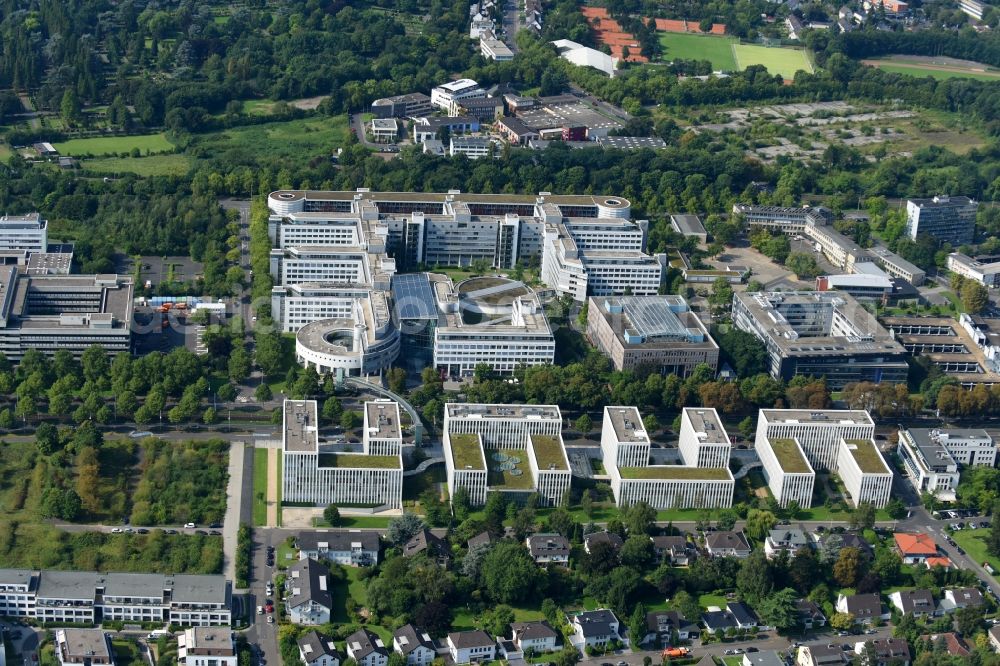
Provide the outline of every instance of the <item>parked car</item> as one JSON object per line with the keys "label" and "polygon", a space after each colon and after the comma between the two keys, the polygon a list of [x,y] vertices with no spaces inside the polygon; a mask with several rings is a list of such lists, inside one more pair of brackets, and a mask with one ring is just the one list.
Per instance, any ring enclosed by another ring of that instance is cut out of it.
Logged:
{"label": "parked car", "polygon": [[117,527],[113,528],[112,527],[111,533],[115,534],[123,532],[122,531],[122,529]]}
{"label": "parked car", "polygon": [[759,651],[760,650],[756,647],[753,646],[747,647],[745,651],[748,653],[755,653]]}
{"label": "parked car", "polygon": [[257,614],[260,615],[264,614],[264,610],[263,606],[258,605],[257,608]]}
{"label": "parked car", "polygon": [[149,533],[149,529],[145,528],[139,528],[137,531],[138,534],[147,534]]}
{"label": "parked car", "polygon": [[272,624],[274,623],[274,616],[272,615],[268,615],[267,618],[267,623]]}
{"label": "parked car", "polygon": [[187,529],[194,529],[196,526],[196,524],[192,522],[188,522],[183,526]]}

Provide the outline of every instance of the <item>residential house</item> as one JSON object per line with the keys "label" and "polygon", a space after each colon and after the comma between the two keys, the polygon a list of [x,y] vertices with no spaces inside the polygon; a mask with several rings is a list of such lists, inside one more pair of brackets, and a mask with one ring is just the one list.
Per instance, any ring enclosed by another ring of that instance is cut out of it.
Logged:
{"label": "residential house", "polygon": [[898,638],[888,638],[869,641],[875,652],[877,663],[873,664],[868,663],[865,650],[866,642],[856,642],[854,652],[861,656],[861,660],[864,666],[910,666],[911,654],[906,640]]}
{"label": "residential house", "polygon": [[828,534],[827,539],[834,538],[839,538],[841,548],[851,547],[857,549],[869,559],[873,559],[874,555],[874,550],[871,544],[860,535],[855,533],[846,532],[839,534]]}
{"label": "residential house", "polygon": [[676,611],[651,611],[646,614],[647,624],[647,633],[642,642],[646,643],[657,642],[662,645],[672,644],[676,640],[681,641],[692,640],[698,637],[700,632],[697,622],[692,622],[685,619]]}
{"label": "residential house", "polygon": [[571,618],[571,624],[574,632],[570,642],[581,651],[588,647],[602,647],[613,641],[623,641],[619,629],[619,621],[611,610],[605,609],[599,609],[580,613]]}
{"label": "residential house", "polygon": [[484,531],[471,538],[467,542],[467,549],[470,551],[476,548],[488,545],[492,543],[492,536],[488,531]]}
{"label": "residential house", "polygon": [[921,590],[900,590],[888,595],[891,602],[902,614],[911,614],[916,618],[934,615],[936,608],[932,593],[929,590],[923,589]]}
{"label": "residential house", "polygon": [[880,620],[889,620],[890,614],[884,611],[878,594],[870,593],[869,594],[839,595],[836,606],[838,612],[851,614],[854,618],[856,623],[870,625]]}
{"label": "residential house", "polygon": [[724,634],[729,628],[736,628],[737,624],[735,618],[727,611],[716,608],[715,610],[710,609],[701,615],[701,620],[705,627],[706,632],[713,635],[720,634]]}
{"label": "residential house", "polygon": [[706,536],[706,551],[710,557],[733,557],[744,558],[749,557],[751,550],[750,546],[746,538],[742,532],[730,531],[718,531],[716,532],[709,532]]}
{"label": "residential house", "polygon": [[593,546],[599,543],[608,543],[616,550],[620,549],[623,544],[622,538],[617,534],[605,531],[601,531],[588,534],[584,536],[584,550],[589,555]]}
{"label": "residential house", "polygon": [[411,624],[405,624],[393,633],[393,650],[406,658],[408,666],[422,666],[432,663],[436,656],[436,651],[433,641],[427,632]]}
{"label": "residential house", "polygon": [[932,537],[925,533],[893,533],[896,549],[905,564],[921,564],[928,558],[936,557],[938,553],[937,547]]}
{"label": "residential house", "polygon": [[87,629],[68,628],[55,630],[55,654],[61,666],[114,666],[114,656],[108,635],[102,629]]}
{"label": "residential house", "polygon": [[368,566],[377,564],[380,546],[378,533],[372,531],[350,530],[301,531],[297,539],[297,546],[299,550],[299,559],[329,560],[345,566]]}
{"label": "residential house", "polygon": [[178,664],[185,666],[237,666],[238,660],[235,643],[233,639],[234,634],[228,628],[218,627],[193,627],[185,630],[178,638]]}
{"label": "residential house", "polygon": [[954,632],[946,632],[948,633],[922,635],[919,639],[923,642],[930,642],[933,646],[942,640],[944,642],[945,650],[949,655],[960,657],[969,657],[972,651],[965,639]]}
{"label": "residential house", "polygon": [[989,638],[992,649],[996,652],[1000,652],[1000,625],[992,625],[988,631]]}
{"label": "residential house", "polygon": [[826,625],[827,619],[818,605],[809,599],[804,598],[796,601],[796,609],[798,616],[798,622],[804,629],[812,629],[822,627]]}
{"label": "residential house", "polygon": [[769,532],[764,544],[764,548],[767,559],[772,559],[780,552],[786,552],[791,556],[795,554],[801,547],[812,547],[812,540],[800,529],[774,529]]}
{"label": "residential house", "polygon": [[300,657],[306,666],[340,666],[341,656],[331,638],[312,629],[297,640]]}
{"label": "residential house", "polygon": [[367,629],[361,629],[346,638],[347,655],[356,661],[359,666],[387,666],[389,653],[380,637]]}
{"label": "residential house", "polygon": [[775,650],[763,650],[753,653],[744,653],[740,666],[785,666],[785,662],[778,654]]}
{"label": "residential house", "polygon": [[569,541],[560,534],[536,534],[529,536],[525,541],[530,554],[537,564],[548,564],[552,563],[564,565],[568,564],[571,547]]}
{"label": "residential house", "polygon": [[948,589],[944,591],[943,599],[940,603],[940,609],[945,612],[949,612],[970,606],[977,606],[982,605],[984,601],[982,593],[978,588],[970,587],[962,588]]}
{"label": "residential house", "polygon": [[717,666],[715,660],[711,654],[705,654],[694,666]]}
{"label": "residential house", "polygon": [[412,557],[422,553],[426,554],[428,558],[432,559],[436,558],[445,562],[449,559],[450,550],[446,540],[436,536],[429,529],[424,528],[408,541],[403,547],[403,555],[406,557]]}
{"label": "residential house", "polygon": [[472,630],[470,631],[452,632],[447,635],[447,646],[453,662],[457,664],[478,663],[489,661],[495,659],[496,645],[494,640],[482,630]]}
{"label": "residential house", "polygon": [[686,536],[658,536],[650,537],[657,557],[662,561],[667,562],[673,566],[688,566],[690,549]]}
{"label": "residential house", "polygon": [[760,621],[753,609],[743,602],[728,602],[727,609],[734,619],[738,629],[752,629],[761,625]]}
{"label": "residential house", "polygon": [[291,622],[297,624],[318,625],[330,622],[333,600],[328,585],[330,572],[326,566],[316,560],[310,558],[297,561],[288,568],[285,586],[290,591],[285,603]]}
{"label": "residential house", "polygon": [[796,666],[842,666],[846,661],[843,651],[839,645],[827,644],[819,644],[801,646],[796,657]]}
{"label": "residential house", "polygon": [[948,556],[935,556],[926,558],[923,563],[927,569],[932,569],[935,567],[940,567],[945,570],[949,570],[953,568],[954,564]]}
{"label": "residential house", "polygon": [[556,650],[559,635],[548,622],[544,621],[516,622],[511,624],[512,635],[511,639],[520,651],[524,653],[530,650],[537,654]]}

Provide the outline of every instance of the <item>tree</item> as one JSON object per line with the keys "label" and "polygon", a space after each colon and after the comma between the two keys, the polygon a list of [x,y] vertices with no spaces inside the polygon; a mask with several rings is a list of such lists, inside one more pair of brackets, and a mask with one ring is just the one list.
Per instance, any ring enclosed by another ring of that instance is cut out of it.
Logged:
{"label": "tree", "polygon": [[814,257],[812,255],[802,252],[791,252],[785,261],[785,267],[794,273],[801,279],[807,279],[812,278],[819,274],[819,268]]}
{"label": "tree", "polygon": [[492,548],[483,561],[481,568],[481,576],[484,587],[490,598],[497,602],[510,604],[526,600],[532,593],[536,593],[539,580],[539,569],[523,544],[518,542],[502,541]]}
{"label": "tree", "polygon": [[877,554],[871,568],[872,573],[876,574],[883,583],[887,585],[893,585],[901,572],[902,565],[902,561],[898,554],[890,550],[881,550]]}
{"label": "tree", "polygon": [[50,455],[56,451],[59,446],[59,438],[58,431],[55,425],[47,422],[42,422],[37,428],[35,432],[36,444],[41,455]]}
{"label": "tree", "polygon": [[876,509],[871,503],[863,502],[858,505],[856,509],[851,515],[850,520],[850,524],[853,529],[871,529],[874,527],[876,515]]}
{"label": "tree", "polygon": [[401,393],[405,390],[405,386],[407,375],[406,371],[402,368],[398,367],[392,367],[387,371],[386,376],[389,389],[396,393]]}
{"label": "tree", "polygon": [[[269,385],[265,382],[261,382],[256,388],[254,392],[255,400],[259,402],[266,402],[273,399],[273,394]],[[325,402],[324,404],[324,410],[325,408]]]}
{"label": "tree", "polygon": [[890,518],[897,520],[904,518],[908,512],[906,505],[897,497],[892,497],[886,505],[885,509]]}
{"label": "tree", "polygon": [[215,423],[217,420],[218,416],[215,408],[209,406],[204,410],[202,419],[205,424],[209,425]]}
{"label": "tree", "polygon": [[630,644],[633,650],[639,647],[647,632],[646,612],[644,604],[640,603],[636,604],[628,623],[628,629]]}
{"label": "tree", "polygon": [[847,613],[837,612],[830,617],[829,622],[831,627],[839,631],[848,631],[853,628],[855,619],[852,613]]}
{"label": "tree", "polygon": [[732,285],[723,277],[719,277],[713,283],[711,292],[708,298],[709,303],[715,311],[724,310],[732,305],[733,293]]}
{"label": "tree", "polygon": [[760,601],[756,608],[759,615],[764,624],[775,627],[779,630],[788,630],[797,624],[798,616],[796,605],[798,594],[792,588],[786,588],[772,593]]}
{"label": "tree", "polygon": [[984,310],[989,302],[989,293],[987,288],[981,283],[970,280],[966,280],[961,286],[960,297],[964,310],[971,314],[979,314]]}
{"label": "tree", "polygon": [[796,590],[803,594],[807,593],[812,589],[816,581],[821,578],[819,562],[813,549],[809,547],[801,547],[796,552],[789,564],[788,574]]}
{"label": "tree", "polygon": [[340,426],[345,430],[350,430],[357,427],[361,421],[361,417],[359,413],[354,411],[349,410],[344,412],[343,412],[340,418]]}
{"label": "tree", "polygon": [[494,636],[503,636],[507,634],[510,624],[515,621],[514,611],[511,607],[504,604],[499,604],[483,613],[480,620],[480,624],[484,630]]}
{"label": "tree", "polygon": [[231,352],[228,363],[228,373],[231,380],[236,383],[241,383],[249,376],[252,363],[251,354],[241,345],[235,347]]}
{"label": "tree", "polygon": [[625,510],[624,521],[629,534],[637,534],[648,535],[656,518],[656,512],[647,502],[641,501],[631,505]]}
{"label": "tree", "polygon": [[406,543],[421,530],[425,528],[425,524],[421,518],[415,514],[409,513],[404,513],[401,517],[391,520],[387,526],[386,537],[389,542],[394,546],[399,547]]}
{"label": "tree", "polygon": [[685,590],[680,590],[675,594],[672,602],[675,609],[686,619],[692,621],[696,621],[700,618],[701,608],[698,599]]}
{"label": "tree", "polygon": [[724,531],[732,530],[740,516],[737,511],[731,508],[726,508],[719,511],[716,523],[717,529]]}
{"label": "tree", "polygon": [[770,565],[763,551],[758,549],[751,552],[750,556],[742,561],[736,580],[736,586],[742,597],[750,606],[755,606],[769,595],[773,586],[773,577]]}
{"label": "tree", "polygon": [[770,511],[756,509],[752,509],[747,513],[746,524],[746,530],[748,535],[752,538],[759,541],[763,540],[767,534],[778,522],[776,516]]}
{"label": "tree", "polygon": [[585,436],[590,433],[593,427],[593,422],[591,417],[586,412],[575,420],[574,426],[577,431]]}
{"label": "tree", "polygon": [[984,616],[985,609],[983,605],[973,605],[957,610],[954,614],[957,630],[966,636],[971,636],[983,626]]}
{"label": "tree", "polygon": [[581,495],[580,507],[589,520],[593,516],[593,505],[592,494],[589,488],[588,489],[584,489]]}
{"label": "tree", "polygon": [[635,533],[630,535],[623,545],[619,553],[622,563],[626,565],[635,567],[641,570],[652,564],[655,558],[655,553],[652,542],[645,534]]}
{"label": "tree", "polygon": [[324,509],[323,514],[324,519],[330,527],[339,527],[341,524],[341,518],[338,507],[334,504],[330,504]]}
{"label": "tree", "polygon": [[60,106],[60,112],[62,119],[68,127],[72,127],[76,125],[80,118],[81,112],[80,103],[74,86],[68,86],[63,94]]}
{"label": "tree", "polygon": [[833,566],[833,575],[836,582],[843,587],[852,587],[863,576],[863,565],[861,558],[860,551],[854,547],[846,547],[841,549],[837,560]]}

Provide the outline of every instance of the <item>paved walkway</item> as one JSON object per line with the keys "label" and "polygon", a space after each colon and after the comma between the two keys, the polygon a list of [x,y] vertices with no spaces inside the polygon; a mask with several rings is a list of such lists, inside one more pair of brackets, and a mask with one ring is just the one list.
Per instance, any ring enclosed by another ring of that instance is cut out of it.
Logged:
{"label": "paved walkway", "polygon": [[229,452],[228,478],[226,503],[226,510],[223,527],[224,569],[226,577],[230,580],[235,581],[235,558],[242,500],[245,445],[243,441],[232,441]]}
{"label": "paved walkway", "polygon": [[268,474],[267,497],[267,527],[278,527],[278,485],[279,481],[277,472],[278,468],[279,452],[278,448],[268,448]]}

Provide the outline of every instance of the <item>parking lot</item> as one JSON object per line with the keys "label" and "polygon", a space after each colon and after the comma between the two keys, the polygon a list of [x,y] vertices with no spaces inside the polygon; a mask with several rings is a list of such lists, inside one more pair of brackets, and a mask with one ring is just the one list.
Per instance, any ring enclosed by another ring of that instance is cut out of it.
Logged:
{"label": "parking lot", "polygon": [[177,284],[192,281],[202,276],[204,268],[202,263],[193,261],[190,257],[180,256],[157,257],[153,256],[142,256],[137,259],[124,254],[115,254],[114,259],[115,271],[120,274],[134,275],[137,261],[140,265],[137,289],[143,287],[148,280],[151,284],[151,288],[156,289],[158,285],[168,281]]}

